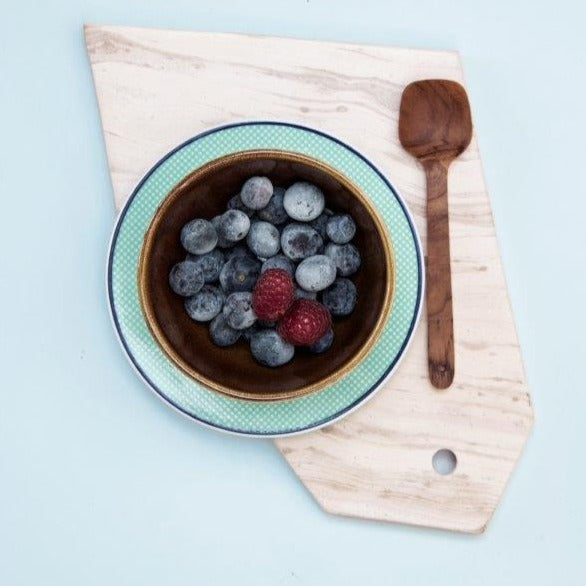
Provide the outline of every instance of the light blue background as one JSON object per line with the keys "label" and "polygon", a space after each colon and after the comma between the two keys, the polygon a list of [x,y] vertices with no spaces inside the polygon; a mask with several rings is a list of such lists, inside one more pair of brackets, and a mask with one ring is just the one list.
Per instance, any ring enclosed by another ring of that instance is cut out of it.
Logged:
{"label": "light blue background", "polygon": [[[0,585],[26,584],[240,584],[244,585],[467,584],[580,584],[584,582],[585,520],[583,432],[586,401],[584,380],[585,218],[584,190],[585,84],[583,60],[586,48],[581,2],[497,1],[388,1],[252,0],[228,3],[215,0],[40,2],[3,0],[0,24],[0,363],[2,372],[0,414]],[[128,366],[113,336],[105,304],[103,268],[114,212],[97,109],[80,27],[87,22],[237,31],[461,50],[515,315],[536,411],[535,429],[487,533],[477,537],[331,517],[321,511],[268,441],[241,440],[205,430],[176,415],[146,390]]]}

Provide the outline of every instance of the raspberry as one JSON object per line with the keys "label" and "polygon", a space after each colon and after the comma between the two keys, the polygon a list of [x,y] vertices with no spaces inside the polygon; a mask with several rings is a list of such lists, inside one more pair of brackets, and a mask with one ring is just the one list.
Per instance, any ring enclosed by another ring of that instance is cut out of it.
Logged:
{"label": "raspberry", "polygon": [[277,330],[280,336],[286,341],[295,345],[309,345],[313,344],[323,337],[331,325],[331,317],[327,308],[315,300],[303,298],[300,298],[295,300],[285,315],[279,323]]}
{"label": "raspberry", "polygon": [[255,314],[261,320],[273,321],[279,319],[284,315],[294,299],[294,285],[290,275],[283,269],[269,269],[260,275],[253,290],[252,305]]}

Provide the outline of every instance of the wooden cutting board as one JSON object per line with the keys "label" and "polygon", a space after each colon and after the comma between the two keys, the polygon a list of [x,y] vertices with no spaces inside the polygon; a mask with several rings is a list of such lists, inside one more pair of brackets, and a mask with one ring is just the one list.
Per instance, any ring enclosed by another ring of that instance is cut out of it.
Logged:
{"label": "wooden cutting board", "polygon": [[[450,167],[450,203],[456,368],[454,384],[446,391],[434,390],[427,377],[425,316],[398,371],[371,401],[342,421],[318,431],[276,441],[276,446],[326,512],[474,533],[482,532],[496,507],[531,428],[533,416],[477,144],[475,137],[467,151]],[[119,209],[140,179],[157,160],[178,144],[209,127],[243,118],[292,120],[334,134],[361,151],[392,179],[407,201],[421,235],[425,236],[425,195],[423,170],[399,145],[397,126],[401,92],[407,83],[421,78],[444,78],[464,82],[458,53],[268,37],[89,25],[84,30],[96,88],[116,204]],[[439,449],[450,449],[458,460],[453,474],[437,474],[431,460]]]}

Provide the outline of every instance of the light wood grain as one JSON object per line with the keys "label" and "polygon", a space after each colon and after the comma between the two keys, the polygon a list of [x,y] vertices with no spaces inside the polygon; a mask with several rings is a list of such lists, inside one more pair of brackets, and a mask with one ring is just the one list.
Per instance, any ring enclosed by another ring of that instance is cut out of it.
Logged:
{"label": "light wood grain", "polygon": [[[340,422],[316,432],[276,441],[277,447],[325,510],[339,514],[475,533],[483,531],[498,502],[530,430],[533,416],[475,137],[467,150],[450,168],[450,227],[455,351],[458,368],[452,387],[440,393],[431,386],[427,375],[426,324],[424,319],[398,372],[368,404]],[[421,166],[400,147],[397,128],[401,91],[409,82],[424,78],[445,78],[464,83],[458,53],[223,34],[87,25],[85,33],[96,88],[116,204],[119,208],[144,173],[172,147],[210,126],[245,118],[280,119],[307,124],[338,136],[366,154],[399,188],[413,213],[421,235],[425,234],[425,176]],[[440,447],[452,449],[459,460],[455,473],[443,477],[432,470],[432,456]]]}

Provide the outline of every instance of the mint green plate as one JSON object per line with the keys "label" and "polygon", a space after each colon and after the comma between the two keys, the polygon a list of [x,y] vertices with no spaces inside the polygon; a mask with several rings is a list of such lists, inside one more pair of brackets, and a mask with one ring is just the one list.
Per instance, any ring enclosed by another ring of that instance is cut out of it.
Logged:
{"label": "mint green plate", "polygon": [[[319,131],[288,123],[262,121],[231,124],[202,133],[178,147],[153,167],[134,191],[119,216],[110,244],[107,279],[111,315],[121,343],[131,363],[147,385],[169,404],[192,419],[219,430],[251,436],[282,436],[308,431],[330,423],[346,415],[368,399],[394,371],[407,348],[419,318],[423,289],[422,255],[420,243],[412,220],[403,201],[389,181],[364,157],[343,142]],[[166,356],[149,331],[140,307],[137,285],[137,270],[143,238],[157,208],[175,184],[203,164],[231,153],[258,149],[277,149],[306,154],[329,165],[345,175],[373,200],[390,234],[395,255],[396,287],[392,308],[381,335],[364,359],[345,376],[320,391],[287,401],[253,402],[230,397],[211,390],[186,375]]]}

